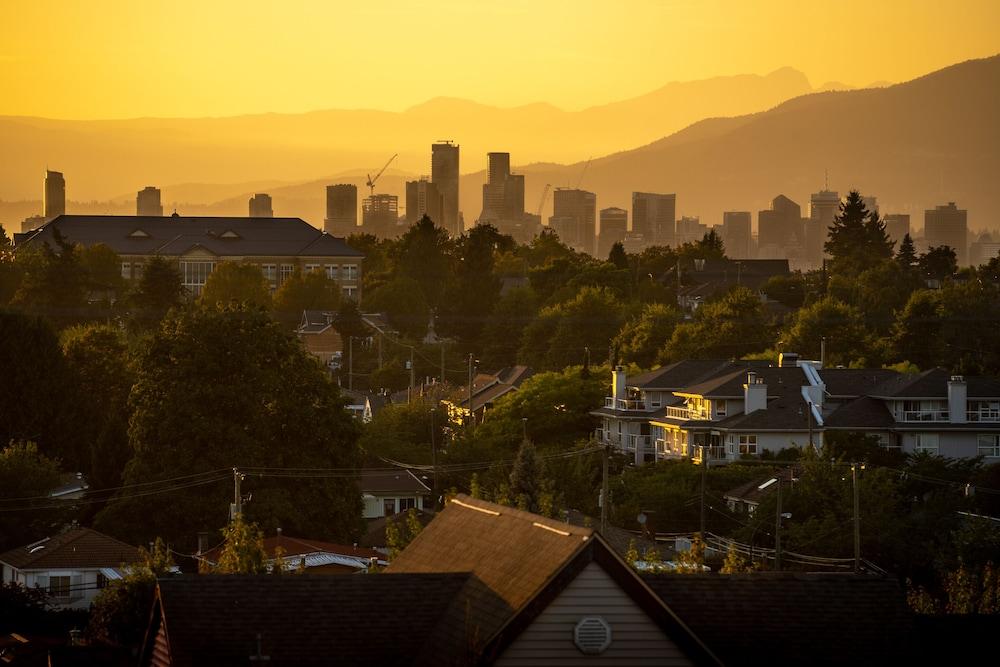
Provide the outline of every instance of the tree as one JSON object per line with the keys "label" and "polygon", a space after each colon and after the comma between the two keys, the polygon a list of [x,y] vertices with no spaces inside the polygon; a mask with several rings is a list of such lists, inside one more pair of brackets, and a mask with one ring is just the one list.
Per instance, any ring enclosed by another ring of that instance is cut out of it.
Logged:
{"label": "tree", "polygon": [[[176,312],[151,337],[136,359],[137,378],[130,397],[131,416],[129,436],[134,455],[126,470],[125,482],[135,484],[238,467],[263,466],[270,468],[356,468],[360,461],[355,423],[343,408],[344,402],[325,369],[265,313],[244,307],[221,310],[198,308]],[[351,540],[359,530],[360,500],[358,489],[350,479],[308,479],[256,477],[247,480],[245,491],[254,497],[245,510],[247,520],[257,522],[269,532],[279,526],[320,539]],[[117,498],[98,515],[95,523],[99,529],[138,544],[157,534],[177,545],[191,545],[196,531],[217,529],[225,520],[231,497],[231,486],[216,481],[189,488],[165,501],[163,496]]]}
{"label": "tree", "polygon": [[136,648],[141,643],[147,626],[156,588],[156,579],[172,573],[174,565],[169,549],[161,538],[157,538],[150,551],[139,547],[139,561],[127,567],[123,578],[112,582],[100,592],[94,602],[87,631],[89,637],[99,642],[116,646]]}
{"label": "tree", "polygon": [[55,234],[56,250],[46,243],[39,247],[31,247],[19,250],[15,261],[20,265],[21,277],[20,284],[10,303],[20,308],[43,314],[58,323],[66,323],[79,319],[86,303],[87,291],[87,277],[80,261],[80,252],[77,246],[65,241],[57,228]]}
{"label": "tree", "polygon": [[921,368],[931,368],[939,364],[944,357],[945,341],[941,338],[942,316],[938,295],[929,290],[920,290],[913,292],[902,310],[898,315],[892,330],[892,345],[896,359],[906,359]]}
{"label": "tree", "polygon": [[917,263],[920,274],[924,279],[943,281],[954,276],[957,272],[957,260],[955,251],[946,245],[929,248],[928,252],[921,255]]}
{"label": "tree", "polygon": [[583,362],[588,348],[593,358],[604,358],[603,353],[624,322],[624,311],[619,301],[610,290],[590,287],[584,287],[572,300],[543,309],[536,320],[526,327],[519,357],[534,368],[557,369]]}
{"label": "tree", "polygon": [[106,300],[111,301],[117,300],[125,291],[125,280],[122,275],[122,265],[120,256],[106,244],[96,244],[79,249],[79,259],[82,271],[86,277],[87,288],[90,292],[103,295]]}
{"label": "tree", "polygon": [[857,279],[857,297],[856,304],[869,328],[881,334],[887,333],[895,319],[896,313],[904,308],[912,292],[921,286],[913,271],[904,269],[898,261],[882,260],[860,274]]}
{"label": "tree", "polygon": [[[65,511],[58,509],[29,509],[35,505],[45,508],[52,507],[47,498],[50,491],[59,486],[61,478],[58,462],[41,454],[35,444],[30,442],[12,442],[0,450],[0,486],[5,500],[0,500],[0,550],[5,550],[33,542],[47,535],[53,528],[53,524],[65,517]],[[28,508],[23,510],[7,511],[22,507]],[[18,499],[41,499],[37,500],[22,500]]]}
{"label": "tree", "polygon": [[724,243],[716,231],[713,229],[705,233],[702,239],[695,244],[697,251],[701,259],[725,259]]}
{"label": "tree", "polygon": [[720,571],[721,574],[742,574],[754,572],[754,565],[741,553],[731,546],[727,552],[726,558]]}
{"label": "tree", "polygon": [[266,570],[266,562],[268,558],[263,546],[263,533],[257,524],[246,522],[241,513],[237,513],[227,527],[223,529],[224,541],[214,573],[223,574],[263,574]]}
{"label": "tree", "polygon": [[537,458],[534,444],[528,439],[524,439],[519,449],[509,479],[510,493],[516,504],[521,509],[550,516],[553,514],[553,492],[551,480],[546,479],[543,462]]}
{"label": "tree", "polygon": [[417,283],[425,301],[433,309],[441,305],[446,286],[451,276],[452,267],[449,254],[452,244],[445,229],[436,226],[429,216],[425,215],[400,238],[397,248],[397,278],[407,278]]}
{"label": "tree", "polygon": [[65,462],[74,469],[86,472],[91,488],[107,488],[119,486],[131,452],[127,438],[128,398],[135,377],[129,362],[127,342],[119,329],[106,325],[90,324],[73,327],[64,331],[61,338],[62,349],[72,380],[73,392],[78,397],[77,411],[81,416],[77,424],[79,441],[85,444],[77,452],[78,460]]}
{"label": "tree", "polygon": [[[238,303],[243,303],[262,308],[269,308],[271,304],[270,286],[259,267],[253,264],[225,261],[217,264],[205,283],[200,296],[200,303],[208,305]],[[293,282],[294,277],[285,283]]]}
{"label": "tree", "polygon": [[516,363],[518,350],[525,330],[538,314],[538,300],[533,290],[529,287],[519,287],[513,289],[501,298],[488,318],[481,337],[482,350],[481,361],[486,368],[499,368]]}
{"label": "tree", "polygon": [[397,523],[399,517],[386,517],[386,544],[390,561],[395,559],[423,529],[423,525],[420,520],[414,507],[406,511],[405,519]]}
{"label": "tree", "polygon": [[849,276],[856,276],[880,260],[891,258],[893,242],[886,236],[884,223],[879,217],[877,211],[868,212],[861,194],[856,190],[852,190],[844,202],[840,203],[840,211],[829,230],[828,240],[824,244],[824,249],[831,257],[831,273]]}
{"label": "tree", "polygon": [[800,310],[797,314],[785,336],[786,349],[793,350],[807,358],[819,359],[820,355],[822,338],[826,337],[826,357],[825,361],[828,366],[845,365],[865,357],[867,337],[862,317],[858,310],[830,296]]}
{"label": "tree", "polygon": [[415,464],[431,464],[433,460],[431,445],[432,440],[439,447],[445,441],[448,418],[446,410],[440,406],[432,408],[420,401],[386,405],[374,415],[371,422],[364,427],[359,443],[369,465],[376,467],[385,467],[383,458]]}
{"label": "tree", "polygon": [[678,552],[674,559],[675,566],[674,571],[679,574],[701,574],[704,570],[704,562],[705,546],[702,538],[700,534],[696,534],[691,541],[691,546],[689,550]]}
{"label": "tree", "polygon": [[670,362],[688,358],[739,358],[744,355],[766,349],[773,344],[773,334],[767,321],[762,303],[755,293],[744,287],[736,287],[726,294],[719,300],[702,305],[695,313],[693,321],[680,324],[675,328],[672,337],[660,351],[657,361]]}
{"label": "tree", "polygon": [[761,289],[766,295],[768,299],[776,301],[790,308],[796,309],[801,308],[805,300],[805,281],[800,272],[788,275],[775,275],[768,279]]}
{"label": "tree", "polygon": [[621,242],[615,242],[612,246],[607,261],[619,269],[629,269],[629,264],[628,257]]}
{"label": "tree", "polygon": [[658,352],[671,337],[675,328],[681,321],[681,313],[667,304],[653,303],[644,306],[640,316],[626,323],[615,338],[613,345],[618,354],[618,358],[625,363],[634,363],[643,368],[653,367]]}
{"label": "tree", "polygon": [[895,260],[904,271],[909,274],[914,275],[917,270],[918,257],[917,257],[913,240],[908,232],[903,238],[896,253]]}
{"label": "tree", "polygon": [[306,273],[296,270],[291,277],[285,280],[274,296],[274,310],[282,315],[286,321],[298,324],[304,310],[336,311],[341,305],[341,289],[337,281],[328,278],[324,273],[317,271]]}
{"label": "tree", "polygon": [[401,276],[377,289],[367,300],[368,307],[385,313],[390,323],[402,333],[413,338],[421,338],[426,334],[431,314],[431,310],[418,281],[408,277]]}
{"label": "tree", "polygon": [[183,286],[182,277],[177,267],[177,262],[158,255],[155,255],[146,262],[131,299],[132,305],[139,310],[137,317],[139,321],[148,324],[159,322],[170,309],[181,305],[187,292]]}

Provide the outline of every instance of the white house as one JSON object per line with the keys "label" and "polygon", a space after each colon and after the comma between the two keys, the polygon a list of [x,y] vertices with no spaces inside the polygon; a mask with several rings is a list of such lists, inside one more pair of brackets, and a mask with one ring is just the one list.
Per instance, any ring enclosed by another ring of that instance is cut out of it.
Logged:
{"label": "white house", "polygon": [[51,605],[60,609],[88,609],[93,600],[109,581],[122,578],[124,567],[139,560],[138,549],[99,532],[86,528],[79,528],[0,554],[0,579],[5,583],[16,582],[28,588],[40,588],[48,591]]}
{"label": "white house", "polygon": [[363,518],[371,519],[394,515],[412,508],[424,510],[426,500],[433,493],[429,485],[429,478],[419,477],[409,470],[401,468],[397,471],[365,471],[360,480],[363,503]]}

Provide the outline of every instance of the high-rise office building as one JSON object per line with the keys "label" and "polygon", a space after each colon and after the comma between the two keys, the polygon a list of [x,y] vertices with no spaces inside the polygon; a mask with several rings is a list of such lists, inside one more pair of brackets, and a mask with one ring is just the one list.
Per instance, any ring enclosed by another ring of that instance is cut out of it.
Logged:
{"label": "high-rise office building", "polygon": [[700,218],[696,216],[683,216],[676,222],[675,239],[677,245],[679,246],[685,243],[695,243],[703,239],[708,230],[707,225],[700,223]]}
{"label": "high-rise office building", "polygon": [[362,221],[363,231],[381,238],[395,236],[397,231],[398,215],[398,199],[397,195],[376,194],[364,199],[362,203]]}
{"label": "high-rise office building", "polygon": [[147,186],[142,190],[137,192],[136,202],[137,210],[137,216],[163,217],[163,208],[161,202],[161,193],[158,188],[151,186]]}
{"label": "high-rise office building", "polygon": [[60,215],[65,215],[65,181],[62,173],[50,170],[46,170],[44,185],[43,214],[46,220],[50,220]]}
{"label": "high-rise office building", "polygon": [[579,251],[594,255],[596,251],[596,193],[570,188],[557,188],[554,193],[553,214],[549,220],[549,225],[566,245]]}
{"label": "high-rise office building", "polygon": [[910,233],[910,216],[907,214],[887,214],[884,218],[886,233],[890,239],[896,242],[897,249],[905,236]]}
{"label": "high-rise office building", "polygon": [[677,245],[675,230],[676,194],[667,194],[632,192],[632,232],[637,235],[641,234],[648,245]]}
{"label": "high-rise office building", "polygon": [[772,200],[771,209],[759,211],[758,216],[758,258],[767,259],[785,258],[793,248],[797,252],[802,246],[803,228],[801,214],[801,207],[796,203],[782,194]]}
{"label": "high-rise office building", "polygon": [[438,224],[444,228],[453,236],[459,236],[462,232],[459,216],[459,146],[450,141],[443,141],[432,144],[431,171],[431,181],[435,184],[443,199],[442,219]]}
{"label": "high-rise office building", "polygon": [[273,217],[272,198],[267,194],[259,193],[253,195],[249,201],[249,217],[256,218],[268,218]]}
{"label": "high-rise office building", "polygon": [[423,176],[420,180],[406,182],[406,222],[411,225],[420,220],[426,214],[438,226],[442,225],[443,198],[436,185]]}
{"label": "high-rise office building", "polygon": [[830,228],[839,212],[840,198],[839,193],[824,189],[810,196],[810,216],[805,228],[806,261],[813,266],[820,266],[822,262],[824,245],[827,240]]}
{"label": "high-rise office building", "polygon": [[735,259],[744,259],[751,258],[752,218],[751,211],[728,211],[723,213],[723,222],[721,234],[724,244],[726,256]]}
{"label": "high-rise office building", "polygon": [[952,248],[955,252],[959,266],[966,266],[968,262],[968,244],[967,211],[957,208],[955,202],[950,202],[946,205],[940,205],[931,210],[925,210],[924,223],[924,235],[926,244],[930,248],[946,245]]}
{"label": "high-rise office building", "polygon": [[358,206],[358,193],[357,186],[353,184],[335,184],[326,186],[326,216],[324,220],[324,231],[331,235],[346,237],[357,232]]}
{"label": "high-rise office building", "polygon": [[602,259],[607,257],[613,245],[617,242],[624,243],[627,232],[628,218],[628,211],[615,207],[601,209],[599,219],[599,238],[597,256]]}
{"label": "high-rise office building", "polygon": [[524,216],[524,176],[512,174],[510,170],[510,153],[492,152],[487,154],[487,182],[483,187],[483,204],[479,222],[489,222],[494,224],[504,222],[520,222]]}

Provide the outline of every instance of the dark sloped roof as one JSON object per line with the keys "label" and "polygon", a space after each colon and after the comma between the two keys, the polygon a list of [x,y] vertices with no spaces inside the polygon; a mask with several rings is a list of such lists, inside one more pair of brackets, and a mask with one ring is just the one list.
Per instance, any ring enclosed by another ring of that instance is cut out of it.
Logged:
{"label": "dark sloped roof", "polygon": [[888,369],[850,369],[826,368],[818,371],[829,395],[836,396],[860,396],[866,394],[879,385],[898,376],[898,372]]}
{"label": "dark sloped roof", "polygon": [[367,470],[362,472],[360,483],[362,492],[369,493],[394,493],[427,494],[432,490],[417,476],[406,468],[395,471]]}
{"label": "dark sloped roof", "polygon": [[620,556],[624,558],[628,551],[630,545],[633,541],[636,549],[641,555],[649,548],[660,550],[663,548],[663,544],[636,535],[627,530],[610,525],[603,531],[599,530],[600,520],[585,515],[577,510],[568,510],[568,522],[576,526],[587,527],[597,526],[601,535],[615,551]]}
{"label": "dark sloped roof", "polygon": [[695,383],[713,374],[723,372],[729,365],[731,361],[718,359],[689,359],[676,362],[672,364],[645,372],[627,379],[626,386],[644,389],[656,389],[671,390]]}
{"label": "dark sloped roof", "polygon": [[[54,230],[58,228],[66,240],[88,246],[100,243],[123,255],[180,255],[198,247],[218,256],[282,256],[363,257],[362,253],[348,246],[344,239],[328,235],[298,218],[202,217],[178,216],[160,216],[63,215],[55,218],[25,240],[24,245],[46,243],[55,246]],[[235,232],[236,238],[222,237],[227,232]],[[145,233],[134,237],[137,232]]]}
{"label": "dark sloped roof", "polygon": [[139,559],[138,549],[102,533],[86,528],[77,528],[45,540],[11,550],[0,555],[0,562],[19,569],[84,568],[117,567],[123,564],[135,562]]}
{"label": "dark sloped roof", "polygon": [[872,429],[889,428],[895,424],[895,420],[883,401],[866,396],[862,396],[839,407],[824,420],[825,426],[829,428],[842,429],[852,428],[863,429]]}
{"label": "dark sloped roof", "polygon": [[[948,383],[952,374],[941,368],[934,368],[917,374],[901,375],[888,379],[866,393],[871,396],[890,398],[946,398],[948,394]],[[981,376],[968,376],[964,378],[967,384],[967,398],[1000,398],[1000,378]]]}
{"label": "dark sloped roof", "polygon": [[800,367],[767,367],[741,366],[741,362],[732,364],[733,369],[715,376],[697,384],[681,388],[679,393],[700,395],[710,397],[742,397],[744,393],[743,385],[747,382],[747,371],[752,371],[766,384],[769,396],[779,396],[793,391],[798,393],[807,382],[804,372]]}
{"label": "dark sloped roof", "polygon": [[725,492],[724,498],[737,500],[748,503],[758,504],[763,497],[775,492],[777,487],[774,483],[761,490],[760,486],[771,479],[778,478],[784,483],[789,483],[801,473],[801,469],[793,466],[781,469],[774,473],[763,476]]}
{"label": "dark sloped roof", "polygon": [[[807,431],[809,424],[808,405],[801,395],[801,390],[799,386],[795,386],[793,390],[780,397],[768,401],[766,409],[757,410],[749,414],[740,413],[710,424],[716,428],[734,430],[772,430]],[[812,426],[817,432],[821,427],[813,418]],[[769,385],[768,392],[772,392]]]}
{"label": "dark sloped roof", "polygon": [[644,580],[708,645],[727,665],[855,665],[906,664],[913,635],[911,621],[900,586],[893,579],[841,574],[754,573],[747,575],[696,574],[690,575],[662,574],[645,575]]}
{"label": "dark sloped roof", "polygon": [[271,657],[267,665],[384,665],[445,664],[454,660],[464,647],[451,645],[451,652],[440,652],[448,643],[434,641],[435,655],[426,654],[442,618],[460,597],[469,575],[433,573],[400,575],[314,576],[309,575],[267,576],[197,575],[161,579],[158,583],[158,610],[146,641],[147,656],[162,613],[173,665],[250,665],[249,656],[257,655],[257,638],[260,634],[261,654]]}

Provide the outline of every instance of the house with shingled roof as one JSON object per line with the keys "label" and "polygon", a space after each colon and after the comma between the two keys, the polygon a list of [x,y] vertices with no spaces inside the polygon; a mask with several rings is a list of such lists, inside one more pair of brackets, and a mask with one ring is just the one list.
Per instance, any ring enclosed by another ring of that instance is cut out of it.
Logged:
{"label": "house with shingled roof", "polygon": [[4,583],[17,583],[27,588],[40,588],[48,591],[50,604],[59,609],[88,609],[96,596],[110,581],[122,578],[124,567],[139,560],[139,549],[89,528],[77,528],[0,554],[0,580]]}
{"label": "house with shingled roof", "polygon": [[720,664],[712,652],[643,581],[596,531],[458,494],[386,569],[387,575],[462,572],[471,573],[470,584],[483,588],[477,593],[470,592],[467,614],[473,625],[463,630],[473,632],[478,663],[504,665],[571,664],[619,665],[662,664]]}
{"label": "house with shingled roof", "polygon": [[482,423],[486,418],[487,413],[500,398],[518,389],[534,373],[530,367],[521,364],[501,369],[495,373],[480,373],[473,378],[471,390],[471,410],[470,406],[470,386],[465,385],[455,390],[453,394],[441,401],[448,411],[450,421],[457,425],[465,424],[469,419],[470,409],[477,423]]}
{"label": "house with shingled roof", "polygon": [[363,254],[347,245],[344,239],[329,235],[299,218],[201,217],[174,215],[165,216],[60,215],[33,232],[14,235],[15,250],[45,244],[56,249],[56,230],[68,242],[87,246],[102,244],[114,250],[121,258],[122,276],[127,279],[139,279],[146,264],[154,255],[176,260],[184,285],[192,295],[198,296],[215,267],[222,261],[236,261],[258,265],[274,291],[297,270],[304,272],[320,271],[340,284],[343,296],[357,300],[361,298],[361,273]]}
{"label": "house with shingled roof", "polygon": [[[270,573],[281,559],[284,570],[299,571],[314,574],[351,574],[367,572],[372,565],[385,566],[387,562],[383,554],[371,548],[337,544],[316,540],[299,538],[283,535],[279,529],[279,534],[263,538],[263,548],[267,558],[264,564]],[[211,568],[216,565],[222,552],[222,547],[218,546],[201,554],[199,559]]]}
{"label": "house with shingled roof", "polygon": [[393,470],[363,470],[360,480],[360,487],[363,503],[363,518],[370,519],[392,516],[410,509],[424,510],[426,500],[427,508],[431,509],[430,497],[432,491],[424,476],[419,476],[408,469],[401,468]]}

